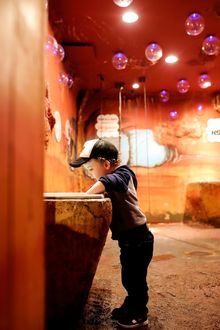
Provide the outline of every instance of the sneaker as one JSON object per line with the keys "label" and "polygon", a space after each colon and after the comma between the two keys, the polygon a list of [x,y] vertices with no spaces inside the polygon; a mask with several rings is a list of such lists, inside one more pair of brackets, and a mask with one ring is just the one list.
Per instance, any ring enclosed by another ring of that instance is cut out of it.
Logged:
{"label": "sneaker", "polygon": [[129,312],[129,302],[127,297],[126,297],[122,305],[118,308],[113,309],[112,311],[111,318],[114,320],[120,320],[118,319],[123,318],[127,316]]}
{"label": "sneaker", "polygon": [[131,318],[132,317],[124,318],[117,320],[117,323],[121,328],[130,329],[142,327],[148,325],[148,320],[147,316],[142,318],[137,317]]}
{"label": "sneaker", "polygon": [[121,314],[122,312],[121,307],[117,308],[116,308],[112,310],[111,317],[113,320],[117,320],[121,318]]}

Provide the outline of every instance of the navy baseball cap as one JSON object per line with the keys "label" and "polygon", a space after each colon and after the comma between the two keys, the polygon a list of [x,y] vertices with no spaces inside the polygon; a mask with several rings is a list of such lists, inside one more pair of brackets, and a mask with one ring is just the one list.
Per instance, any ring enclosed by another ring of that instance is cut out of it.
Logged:
{"label": "navy baseball cap", "polygon": [[72,167],[79,167],[85,163],[92,159],[96,159],[100,158],[111,161],[117,161],[118,159],[118,151],[114,144],[106,140],[100,139],[92,139],[94,140],[89,140],[85,142],[83,149],[79,156],[80,157],[75,160],[70,162],[69,165]]}

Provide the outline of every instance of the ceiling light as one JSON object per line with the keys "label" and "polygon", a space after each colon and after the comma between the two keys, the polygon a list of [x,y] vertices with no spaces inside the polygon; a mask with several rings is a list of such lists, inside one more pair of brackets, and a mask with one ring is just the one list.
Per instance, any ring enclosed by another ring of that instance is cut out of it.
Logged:
{"label": "ceiling light", "polygon": [[114,3],[120,7],[127,7],[134,1],[132,0],[113,0]]}
{"label": "ceiling light", "polygon": [[199,78],[198,83],[201,88],[205,89],[211,86],[212,85],[209,75],[207,73],[204,73],[200,74]]}
{"label": "ceiling light", "polygon": [[133,89],[138,89],[140,87],[139,83],[133,83],[132,86]]}
{"label": "ceiling light", "polygon": [[174,55],[170,55],[165,58],[165,62],[169,64],[176,63],[178,61],[178,57]]}
{"label": "ceiling light", "polygon": [[176,119],[178,116],[178,112],[174,110],[173,110],[169,112],[169,117],[172,119]]}
{"label": "ceiling light", "polygon": [[122,17],[122,20],[126,23],[132,23],[136,22],[139,18],[139,16],[134,12],[131,11],[124,13]]}

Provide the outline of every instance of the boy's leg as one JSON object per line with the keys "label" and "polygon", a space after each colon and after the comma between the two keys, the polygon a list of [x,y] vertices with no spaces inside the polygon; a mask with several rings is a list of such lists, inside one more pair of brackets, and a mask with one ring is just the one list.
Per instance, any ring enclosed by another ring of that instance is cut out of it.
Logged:
{"label": "boy's leg", "polygon": [[149,234],[147,238],[143,241],[135,244],[120,244],[121,249],[121,253],[120,257],[122,268],[122,283],[128,293],[125,301],[126,301],[127,308],[130,313],[137,317],[147,315],[148,311],[147,307],[148,297],[147,274],[147,269],[150,262],[152,258],[153,252],[153,235]]}

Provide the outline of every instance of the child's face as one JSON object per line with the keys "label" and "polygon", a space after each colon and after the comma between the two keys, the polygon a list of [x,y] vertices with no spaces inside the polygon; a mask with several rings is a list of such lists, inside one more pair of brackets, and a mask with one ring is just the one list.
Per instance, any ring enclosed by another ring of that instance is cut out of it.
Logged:
{"label": "child's face", "polygon": [[105,160],[104,161],[95,159],[91,159],[87,164],[87,167],[89,171],[94,178],[98,180],[100,177],[105,175],[109,173],[111,169],[111,165],[109,161]]}

